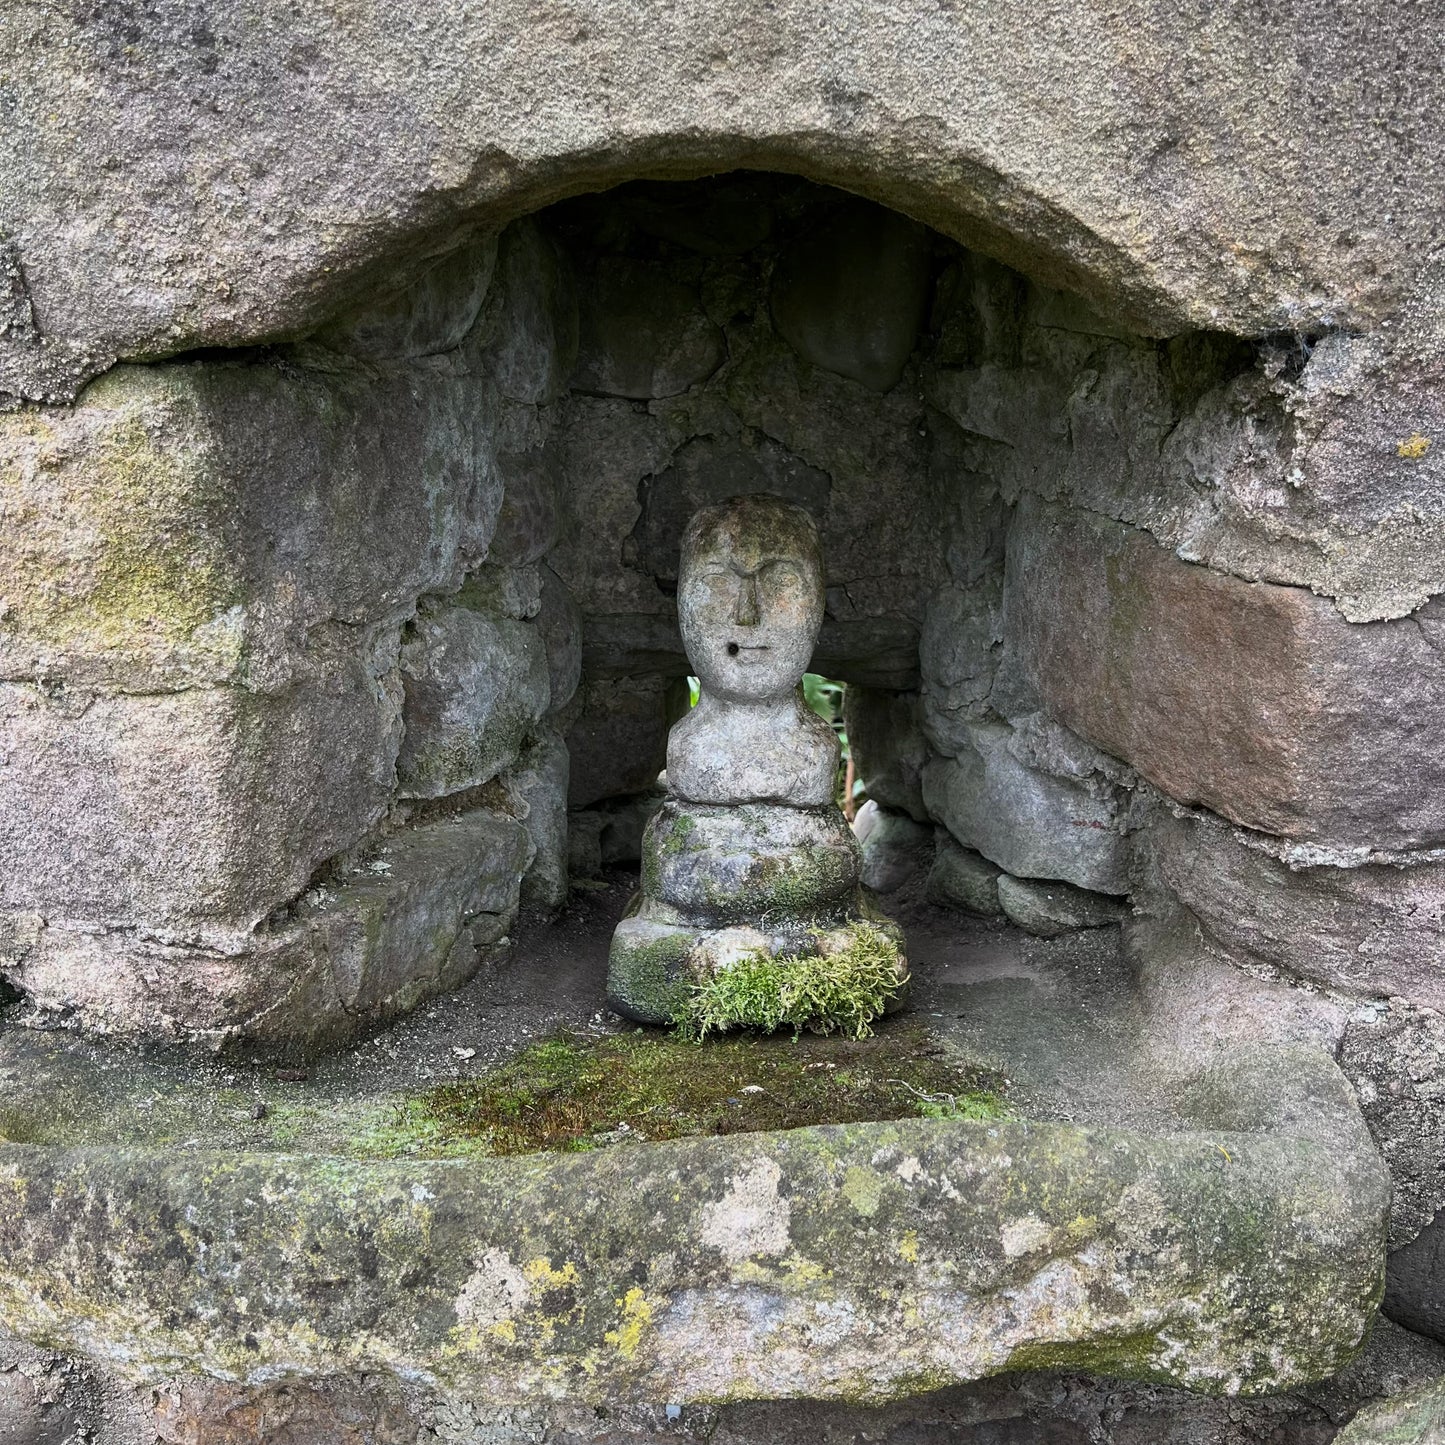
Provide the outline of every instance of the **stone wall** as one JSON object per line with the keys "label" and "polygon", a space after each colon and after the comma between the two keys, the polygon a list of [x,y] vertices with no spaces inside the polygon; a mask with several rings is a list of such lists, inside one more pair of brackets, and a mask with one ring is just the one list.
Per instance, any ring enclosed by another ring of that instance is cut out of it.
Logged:
{"label": "stone wall", "polygon": [[19,411],[0,419],[5,517],[1,546],[0,698],[6,727],[0,807],[4,974],[40,1015],[99,1031],[304,1052],[345,1037],[468,977],[513,929],[524,874],[544,906],[563,897],[565,759],[555,723],[576,689],[580,661],[575,606],[544,560],[555,539],[558,504],[550,429],[577,342],[571,274],[548,237],[527,223],[441,259],[418,281],[291,348],[112,370],[68,407]]}

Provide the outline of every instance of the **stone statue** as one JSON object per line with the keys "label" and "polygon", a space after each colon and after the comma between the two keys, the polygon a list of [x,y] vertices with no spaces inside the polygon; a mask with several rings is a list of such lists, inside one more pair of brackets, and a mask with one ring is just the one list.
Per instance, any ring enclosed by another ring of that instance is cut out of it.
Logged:
{"label": "stone statue", "polygon": [[[701,688],[697,705],[670,733],[667,756],[668,799],[649,825],[643,843],[642,889],[632,911],[615,930],[609,962],[609,1002],[618,1011],[641,1022],[672,1022],[678,989],[752,953],[791,954],[829,951],[831,935],[846,937],[848,923],[866,920],[901,944],[901,931],[870,908],[861,888],[859,847],[832,795],[840,751],[833,730],[804,703],[800,687],[821,627],[825,598],[821,552],[815,523],[806,511],[771,495],[749,495],[697,512],[683,535],[677,607],[684,646]],[[899,979],[907,975],[900,948]]]}

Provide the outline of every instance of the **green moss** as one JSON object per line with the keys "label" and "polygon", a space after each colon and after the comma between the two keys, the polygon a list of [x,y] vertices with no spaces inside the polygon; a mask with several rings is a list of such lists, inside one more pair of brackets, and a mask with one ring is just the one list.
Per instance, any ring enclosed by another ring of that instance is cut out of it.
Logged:
{"label": "green moss", "polygon": [[734,1037],[701,1050],[676,1038],[643,1033],[592,1040],[560,1035],[532,1046],[511,1063],[484,1078],[443,1085],[400,1108],[389,1128],[372,1128],[366,1141],[383,1153],[412,1133],[428,1152],[456,1153],[468,1146],[503,1155],[543,1150],[577,1151],[604,1144],[916,1117],[922,1100],[947,1097],[995,1117],[1002,1111],[995,1075],[953,1065],[915,1024],[903,1024],[870,1039]]}
{"label": "green moss", "polygon": [[688,813],[679,810],[670,820],[670,825],[660,843],[660,851],[666,854],[680,854],[688,848],[690,839],[696,827],[695,819]]}
{"label": "green moss", "polygon": [[1008,1358],[1007,1367],[1010,1371],[1044,1370],[1085,1372],[1099,1375],[1167,1381],[1171,1378],[1158,1361],[1162,1346],[1154,1333],[1142,1331],[1124,1336],[1076,1341],[1030,1343],[1014,1349]]}
{"label": "green moss", "polygon": [[711,1034],[741,1028],[769,1033],[785,1027],[825,1034],[840,1032],[854,1039],[866,1037],[900,989],[900,949],[894,939],[870,923],[858,922],[841,931],[847,942],[824,953],[777,957],[761,952],[749,955],[691,987],[677,1021],[681,1036],[699,1041]]}
{"label": "green moss", "polygon": [[641,928],[621,930],[614,936],[609,957],[608,995],[615,1005],[621,1005],[636,1018],[645,1022],[668,1023],[673,1021],[686,1003],[687,985],[682,976],[695,936],[685,931],[658,930],[649,937]]}
{"label": "green moss", "polygon": [[[8,516],[10,544],[4,549],[13,623],[27,634],[60,647],[78,642],[102,647],[182,642],[238,601],[228,545],[217,522],[226,500],[195,434],[192,398],[171,379],[121,368],[87,390],[85,412],[99,423],[84,446],[76,436],[9,422],[0,441],[0,508]],[[64,532],[56,532],[45,496],[51,490],[62,498],[67,516]],[[27,479],[30,466],[44,478],[37,487]],[[84,543],[75,561],[76,539]]]}

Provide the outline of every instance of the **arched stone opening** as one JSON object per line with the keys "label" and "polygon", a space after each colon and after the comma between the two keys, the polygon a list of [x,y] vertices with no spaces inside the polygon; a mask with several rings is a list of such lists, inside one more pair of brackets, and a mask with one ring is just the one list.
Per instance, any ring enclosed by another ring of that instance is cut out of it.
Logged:
{"label": "arched stone opening", "polygon": [[[1030,918],[1057,905],[1077,921],[1116,920],[1123,898],[1187,904],[1226,952],[1325,982],[1436,997],[1420,950],[1397,951],[1360,976],[1356,945],[1377,915],[1433,907],[1434,868],[1419,866],[1444,831],[1421,712],[1439,708],[1431,610],[1362,628],[1340,616],[1397,610],[1399,589],[1428,588],[1429,565],[1397,569],[1383,594],[1307,515],[1282,529],[1272,513],[1313,341],[1187,331],[1160,341],[874,203],[785,175],[739,172],[695,183],[641,183],[564,203],[456,249],[289,345],[112,368],[70,410],[21,414],[8,439],[22,522],[6,534],[15,586],[6,642],[21,825],[8,833],[7,975],[41,1010],[96,1029],[304,1050],[328,1046],[463,979],[510,937],[520,901],[557,907],[573,873],[631,857],[662,755],[670,690],[686,675],[668,594],[677,534],[692,507],[742,490],[774,490],[816,511],[830,568],[829,613],[816,667],[854,685],[849,714],[870,793],[886,812],[869,851],[928,852],[936,828],[935,898]],[[1325,895],[1347,939],[1322,961],[1297,940]],[[1350,730],[1374,697],[1399,694],[1400,706]],[[1315,896],[1288,871],[1306,860]]]}

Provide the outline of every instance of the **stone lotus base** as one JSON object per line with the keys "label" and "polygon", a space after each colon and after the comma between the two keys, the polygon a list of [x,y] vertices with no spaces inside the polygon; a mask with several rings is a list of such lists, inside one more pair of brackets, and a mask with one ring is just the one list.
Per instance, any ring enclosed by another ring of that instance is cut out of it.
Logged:
{"label": "stone lotus base", "polygon": [[850,925],[865,921],[898,944],[900,989],[889,1010],[902,1006],[908,969],[903,931],[874,908],[860,882],[862,856],[853,833],[837,806],[804,808],[762,803],[719,807],[669,798],[649,823],[643,841],[642,887],[631,912],[616,928],[609,956],[608,1003],[622,1015],[642,1023],[667,1024],[676,1020],[679,991],[756,952],[776,957],[829,953],[848,946]]}

